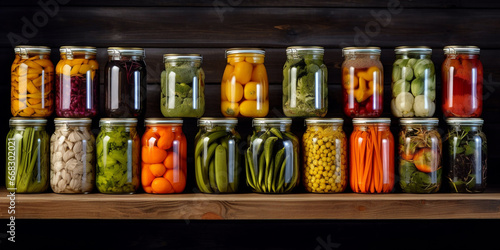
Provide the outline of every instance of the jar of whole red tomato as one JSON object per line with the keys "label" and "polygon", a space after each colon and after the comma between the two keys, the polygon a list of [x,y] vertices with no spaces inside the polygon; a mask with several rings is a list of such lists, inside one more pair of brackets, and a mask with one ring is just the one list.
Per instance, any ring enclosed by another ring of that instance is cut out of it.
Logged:
{"label": "jar of whole red tomato", "polygon": [[343,49],[344,61],[342,65],[342,88],[344,104],[344,111],[347,116],[352,117],[378,117],[382,114],[383,108],[383,67],[380,61],[380,55],[381,51],[379,47],[347,47]]}
{"label": "jar of whole red tomato", "polygon": [[394,161],[394,138],[390,130],[391,119],[387,118],[353,118],[353,131],[350,138],[350,185],[353,192],[360,193],[390,193],[393,189],[395,180]]}
{"label": "jar of whole red tomato", "polygon": [[442,66],[443,92],[443,102],[442,106],[443,112],[446,117],[479,117],[482,112],[482,98],[483,76],[483,67],[479,57],[480,49],[475,46],[447,46],[443,49],[446,56]]}
{"label": "jar of whole red tomato", "polygon": [[141,140],[142,148],[141,181],[144,192],[161,194],[168,193],[182,193],[186,185],[187,164],[186,160],[187,156],[187,141],[182,129],[183,119],[154,118],[146,118],[145,121],[146,130]]}

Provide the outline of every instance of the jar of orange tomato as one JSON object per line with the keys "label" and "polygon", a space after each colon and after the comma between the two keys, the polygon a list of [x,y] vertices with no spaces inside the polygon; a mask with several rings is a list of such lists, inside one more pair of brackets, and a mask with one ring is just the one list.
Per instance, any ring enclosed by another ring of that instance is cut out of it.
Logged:
{"label": "jar of orange tomato", "polygon": [[226,51],[227,64],[222,78],[221,87],[221,111],[224,116],[229,117],[265,117],[268,113],[269,108],[268,87],[268,81],[266,69],[264,65],[265,50],[256,48],[233,48]]}
{"label": "jar of orange tomato", "polygon": [[141,181],[142,186],[145,192],[161,194],[168,193],[182,193],[186,185],[187,164],[186,160],[187,156],[187,141],[182,129],[183,119],[150,118],[146,118],[145,121],[146,130],[141,140],[142,148]]}

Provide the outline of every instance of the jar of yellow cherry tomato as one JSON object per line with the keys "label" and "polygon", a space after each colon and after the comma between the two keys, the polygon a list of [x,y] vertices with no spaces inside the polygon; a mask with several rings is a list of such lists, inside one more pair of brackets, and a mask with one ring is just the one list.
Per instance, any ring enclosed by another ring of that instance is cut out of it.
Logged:
{"label": "jar of yellow cherry tomato", "polygon": [[78,118],[87,117],[94,117],[98,111],[99,68],[96,58],[96,47],[66,46],[60,47],[60,54],[61,58],[56,67],[56,82],[55,87],[56,115],[60,117],[74,117]]}
{"label": "jar of yellow cherry tomato", "polygon": [[233,48],[226,51],[227,64],[222,78],[221,87],[221,111],[224,116],[231,117],[265,117],[268,113],[269,109],[268,86],[268,81],[266,69],[264,65],[265,50],[256,48]]}
{"label": "jar of yellow cherry tomato", "polygon": [[342,128],[343,118],[309,118],[304,121],[307,127],[302,139],[303,141],[303,184],[307,192],[320,193],[336,193],[345,191],[347,183],[347,141],[346,136]]}
{"label": "jar of yellow cherry tomato", "polygon": [[54,77],[54,66],[50,59],[51,48],[43,46],[32,46],[24,45],[15,47],[15,58],[11,68],[11,111],[13,116],[32,117],[47,117],[51,115],[54,109],[54,97],[53,93]]}

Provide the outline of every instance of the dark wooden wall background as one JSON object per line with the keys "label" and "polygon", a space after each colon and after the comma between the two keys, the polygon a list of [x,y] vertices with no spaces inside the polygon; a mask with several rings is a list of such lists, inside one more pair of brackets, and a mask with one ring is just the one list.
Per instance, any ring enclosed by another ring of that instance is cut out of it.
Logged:
{"label": "dark wooden wall background", "polygon": [[[162,53],[201,53],[204,58],[203,65],[206,75],[206,116],[221,116],[219,109],[219,84],[225,65],[224,49],[235,47],[257,47],[266,49],[266,65],[270,82],[271,104],[269,117],[282,117],[281,92],[282,68],[286,58],[285,47],[295,45],[316,45],[325,47],[325,62],[329,71],[329,108],[328,117],[343,117],[340,88],[340,66],[342,62],[341,48],[347,46],[379,46],[383,49],[381,59],[385,69],[385,116],[390,117],[390,84],[391,66],[394,59],[394,47],[404,45],[425,45],[433,48],[432,58],[436,66],[438,82],[438,108],[441,101],[441,88],[440,67],[444,58],[442,48],[447,45],[475,45],[481,47],[481,57],[484,67],[484,100],[483,117],[485,121],[484,131],[487,135],[489,151],[489,182],[491,187],[500,183],[500,172],[496,169],[500,162],[500,134],[497,127],[500,123],[500,43],[500,2],[483,0],[470,1],[434,0],[412,1],[405,0],[373,1],[354,0],[350,1],[302,0],[290,1],[266,0],[216,0],[210,1],[178,0],[170,1],[150,0],[146,1],[46,0],[36,1],[19,0],[0,2],[0,81],[0,106],[0,138],[6,138],[10,116],[10,66],[14,57],[13,44],[9,37],[22,38],[21,43],[50,46],[53,50],[52,59],[55,65],[59,59],[58,47],[66,45],[82,45],[98,47],[98,59],[102,71],[107,60],[106,47],[111,46],[145,47],[148,70],[148,98],[147,117],[159,117],[159,77],[163,68]],[[195,119],[185,119],[185,129],[191,154],[194,135],[197,130]],[[240,119],[239,131],[245,137],[251,129],[251,119]],[[217,230],[228,230],[233,227],[238,228],[239,223],[219,224],[208,224]],[[293,131],[300,135],[304,132],[303,119],[294,119]],[[318,233],[303,247],[314,248],[318,245],[315,237],[327,237]],[[229,239],[225,241],[200,246],[220,249],[224,242],[235,242]],[[447,130],[439,107],[436,116],[441,118],[440,127],[443,134]],[[345,130],[349,134],[352,129],[350,119],[346,119]],[[192,175],[186,192],[195,190]],[[394,227],[397,223],[382,223],[382,228]],[[398,131],[397,119],[393,119],[393,133]],[[273,227],[292,225],[281,222],[274,222]],[[4,170],[0,168],[0,183],[3,184]],[[312,228],[314,223],[303,223],[305,229]],[[361,223],[346,223],[350,229]],[[300,246],[283,243],[283,248]],[[253,229],[259,227],[258,223],[249,223]],[[30,221],[27,225],[47,224]],[[97,119],[94,119],[94,128],[97,133]],[[5,145],[0,144],[0,151],[4,153]],[[344,247],[350,244],[340,240]],[[190,158],[190,171],[194,167]],[[49,134],[54,129],[49,125]],[[272,245],[277,249],[282,245]],[[0,160],[5,161],[3,153]]]}

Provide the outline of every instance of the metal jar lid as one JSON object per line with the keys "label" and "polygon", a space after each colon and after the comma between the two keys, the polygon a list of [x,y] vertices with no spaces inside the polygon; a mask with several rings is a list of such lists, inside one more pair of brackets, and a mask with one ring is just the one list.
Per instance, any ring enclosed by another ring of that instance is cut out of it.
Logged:
{"label": "metal jar lid", "polygon": [[380,47],[346,47],[342,49],[343,55],[344,56],[350,54],[375,54],[380,55],[381,51]]}
{"label": "metal jar lid", "polygon": [[484,122],[485,121],[481,118],[449,118],[445,120],[448,125],[482,125]]}
{"label": "metal jar lid", "polygon": [[43,118],[36,118],[18,117],[12,117],[11,119],[10,117],[9,124],[11,126],[21,125],[32,126],[45,126],[47,123],[47,119]]}
{"label": "metal jar lid", "polygon": [[291,47],[287,47],[286,52],[288,54],[302,52],[302,51],[307,52],[315,53],[319,54],[323,54],[324,52],[324,48],[320,46],[289,46]]}
{"label": "metal jar lid", "polygon": [[14,48],[15,53],[17,54],[26,55],[29,53],[50,54],[51,52],[51,51],[50,47],[44,46],[39,46],[23,45],[19,45]]}
{"label": "metal jar lid", "polygon": [[432,54],[432,50],[430,47],[426,46],[399,46],[394,49],[396,54],[416,53],[424,54],[428,55]]}
{"label": "metal jar lid", "polygon": [[92,119],[88,118],[54,118],[54,124],[57,125],[67,124],[70,125],[89,125],[92,123]]}
{"label": "metal jar lid", "polygon": [[127,56],[140,56],[145,57],[145,51],[143,48],[131,47],[108,47],[107,51],[109,56],[113,56],[114,57],[122,55]]}
{"label": "metal jar lid", "polygon": [[344,121],[342,118],[307,118],[304,120],[305,124],[305,125],[320,124],[331,124],[342,125]]}
{"label": "metal jar lid", "polygon": [[59,50],[61,54],[71,54],[74,52],[82,52],[90,54],[96,54],[97,52],[96,47],[86,46],[61,46]]}
{"label": "metal jar lid", "polygon": [[439,119],[437,118],[401,118],[400,120],[400,124],[403,125],[438,125],[439,123]]}
{"label": "metal jar lid", "polygon": [[182,59],[193,60],[202,61],[202,57],[203,58],[200,54],[164,54],[163,57],[163,62],[165,62],[169,60],[175,60]]}
{"label": "metal jar lid", "polygon": [[226,57],[227,55],[238,54],[246,53],[251,54],[256,54],[265,55],[265,51],[264,49],[256,48],[230,48],[232,49],[227,49],[225,53],[226,53]]}
{"label": "metal jar lid", "polygon": [[443,50],[445,55],[452,54],[480,54],[480,48],[476,46],[459,46],[453,45],[455,46],[445,46]]}
{"label": "metal jar lid", "polygon": [[177,124],[181,125],[183,124],[183,120],[180,118],[145,118],[144,122],[146,126],[147,125],[163,125],[170,124],[168,125]]}
{"label": "metal jar lid", "polygon": [[380,123],[389,124],[391,123],[391,119],[389,118],[353,118],[352,123],[356,125],[361,124],[373,124]]}
{"label": "metal jar lid", "polygon": [[209,117],[206,117],[198,119],[198,126],[208,126],[220,124],[228,124],[235,125],[238,123],[238,119],[236,118],[217,118]]}
{"label": "metal jar lid", "polygon": [[99,126],[112,125],[124,125],[133,126],[137,125],[138,120],[135,118],[101,118],[99,122]]}
{"label": "metal jar lid", "polygon": [[273,124],[288,125],[292,124],[292,119],[290,118],[254,118],[252,121],[252,126],[256,126],[269,124]]}

